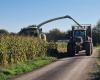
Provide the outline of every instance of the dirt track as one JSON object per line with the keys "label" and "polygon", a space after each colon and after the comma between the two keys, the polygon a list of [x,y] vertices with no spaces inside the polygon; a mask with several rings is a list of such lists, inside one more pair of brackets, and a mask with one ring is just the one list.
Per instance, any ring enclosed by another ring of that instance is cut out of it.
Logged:
{"label": "dirt track", "polygon": [[98,53],[96,49],[94,49],[92,56],[85,56],[84,53],[82,53],[79,55],[77,55],[74,57],[59,59],[59,60],[53,63],[42,68],[32,72],[26,74],[18,77],[12,80],[87,80],[89,71],[91,71],[95,62],[95,60],[97,56]]}

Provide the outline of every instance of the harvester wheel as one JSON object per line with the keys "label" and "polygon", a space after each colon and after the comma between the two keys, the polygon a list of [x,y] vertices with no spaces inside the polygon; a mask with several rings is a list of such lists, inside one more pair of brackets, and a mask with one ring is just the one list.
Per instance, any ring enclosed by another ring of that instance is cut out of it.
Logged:
{"label": "harvester wheel", "polygon": [[44,40],[45,42],[46,40],[46,34],[42,33],[39,35],[39,38]]}

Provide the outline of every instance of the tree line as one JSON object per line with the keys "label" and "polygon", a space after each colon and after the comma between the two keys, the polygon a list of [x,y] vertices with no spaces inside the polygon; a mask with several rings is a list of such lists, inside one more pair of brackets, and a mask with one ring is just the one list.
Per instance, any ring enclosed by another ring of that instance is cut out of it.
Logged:
{"label": "tree line", "polygon": [[97,26],[93,27],[92,31],[93,41],[94,45],[99,45],[100,43],[100,20],[99,20],[96,25]]}

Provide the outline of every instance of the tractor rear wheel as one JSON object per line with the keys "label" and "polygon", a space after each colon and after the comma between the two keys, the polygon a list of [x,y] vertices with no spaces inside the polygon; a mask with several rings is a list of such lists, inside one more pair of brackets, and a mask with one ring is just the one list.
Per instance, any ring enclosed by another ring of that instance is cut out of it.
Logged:
{"label": "tractor rear wheel", "polygon": [[72,43],[68,43],[67,48],[67,53],[69,57],[71,57],[75,56],[75,47]]}
{"label": "tractor rear wheel", "polygon": [[92,54],[93,50],[93,48],[92,43],[87,43],[86,46],[86,55],[89,56]]}

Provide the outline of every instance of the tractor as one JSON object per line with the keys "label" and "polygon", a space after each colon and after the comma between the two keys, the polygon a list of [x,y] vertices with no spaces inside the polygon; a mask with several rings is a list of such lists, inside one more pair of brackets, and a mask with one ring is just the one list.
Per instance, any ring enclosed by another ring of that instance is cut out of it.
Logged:
{"label": "tractor", "polygon": [[92,36],[92,32],[91,25],[89,24],[87,25],[81,25],[81,27],[79,26],[72,26],[72,29],[69,33],[69,39],[70,37],[67,47],[67,51],[69,56],[75,56],[75,54],[79,53],[79,51],[85,50],[87,56],[90,56],[92,54],[93,50]]}

